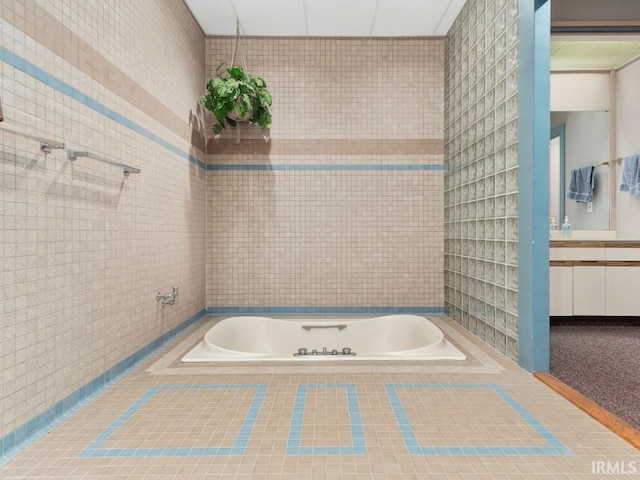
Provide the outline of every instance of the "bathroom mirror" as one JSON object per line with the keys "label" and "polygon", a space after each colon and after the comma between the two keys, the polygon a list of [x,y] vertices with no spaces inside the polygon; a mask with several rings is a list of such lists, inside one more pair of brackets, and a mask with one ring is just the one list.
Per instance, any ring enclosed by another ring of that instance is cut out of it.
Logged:
{"label": "bathroom mirror", "polygon": [[609,151],[609,113],[604,111],[566,111],[564,112],[551,112],[550,153],[550,216],[555,216],[560,225],[564,217],[568,216],[574,230],[608,230],[610,209],[609,200],[609,169],[608,165],[594,167],[594,187],[593,200],[590,204],[577,202],[566,197],[566,190],[570,180],[571,170],[608,161]]}

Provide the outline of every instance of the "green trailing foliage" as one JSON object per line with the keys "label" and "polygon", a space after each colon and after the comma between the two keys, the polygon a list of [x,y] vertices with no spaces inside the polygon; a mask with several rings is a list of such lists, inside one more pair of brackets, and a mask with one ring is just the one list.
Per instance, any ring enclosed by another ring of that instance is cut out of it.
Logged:
{"label": "green trailing foliage", "polygon": [[247,74],[239,67],[232,67],[227,69],[228,77],[214,77],[207,84],[208,93],[201,98],[203,105],[215,116],[217,123],[213,125],[213,130],[216,135],[221,133],[227,126],[236,127],[238,122],[235,118],[244,119],[247,115],[250,123],[258,125],[264,129],[271,125],[272,118],[269,108],[272,104],[272,98],[266,87],[265,81],[261,78]]}

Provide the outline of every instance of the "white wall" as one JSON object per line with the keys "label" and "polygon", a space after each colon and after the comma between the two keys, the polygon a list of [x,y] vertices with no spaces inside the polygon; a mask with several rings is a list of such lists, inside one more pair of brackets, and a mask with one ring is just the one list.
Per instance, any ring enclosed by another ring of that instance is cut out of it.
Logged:
{"label": "white wall", "polygon": [[[617,156],[622,157],[640,152],[640,87],[640,60],[618,71],[616,86],[617,90]],[[640,237],[640,196],[631,197],[628,192],[617,191],[617,231],[619,236]],[[620,166],[617,177],[617,188],[619,189],[622,168]]]}
{"label": "white wall", "polygon": [[609,109],[609,73],[551,73],[550,88],[551,111],[604,111]]}

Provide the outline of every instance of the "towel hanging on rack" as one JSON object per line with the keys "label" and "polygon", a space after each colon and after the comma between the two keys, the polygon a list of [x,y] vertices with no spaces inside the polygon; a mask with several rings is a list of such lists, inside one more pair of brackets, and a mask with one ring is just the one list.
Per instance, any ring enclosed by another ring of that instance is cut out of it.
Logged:
{"label": "towel hanging on rack", "polygon": [[591,202],[593,198],[593,193],[595,185],[594,166],[583,167],[571,170],[569,186],[566,197],[583,203]]}
{"label": "towel hanging on rack", "polygon": [[620,191],[628,191],[633,196],[640,194],[640,154],[634,154],[623,158],[622,181],[620,187]]}

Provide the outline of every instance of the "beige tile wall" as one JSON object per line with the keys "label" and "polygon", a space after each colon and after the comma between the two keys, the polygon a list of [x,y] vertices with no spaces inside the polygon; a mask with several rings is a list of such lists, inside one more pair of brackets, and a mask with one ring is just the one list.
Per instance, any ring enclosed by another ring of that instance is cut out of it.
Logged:
{"label": "beige tile wall", "polygon": [[[208,176],[207,306],[215,307],[254,306],[341,307],[443,307],[443,171],[268,171],[212,171]],[[209,142],[212,163],[231,165],[442,165],[443,157],[444,40],[440,38],[412,39],[242,38],[241,45],[249,72],[264,78],[274,99],[272,125],[268,132],[249,126],[241,126],[241,144],[235,145],[233,132],[224,132],[220,139]],[[218,65],[232,58],[233,38],[213,37],[207,39],[207,76],[213,76]]]}
{"label": "beige tile wall", "polygon": [[[248,72],[263,78],[274,98],[272,110],[274,120],[270,132],[273,139],[325,140],[329,143],[346,139],[354,141],[366,139],[372,141],[399,139],[409,145],[416,141],[443,140],[444,39],[436,37],[422,38],[358,38],[354,39],[328,38],[294,38],[242,37],[238,55],[244,54]],[[235,40],[231,37],[208,37],[206,45],[207,79],[214,75],[219,64],[226,62],[225,68],[231,62]],[[243,128],[242,138],[261,138],[263,132],[259,128]],[[321,151],[311,153],[323,155]]]}
{"label": "beige tile wall", "polygon": [[433,211],[442,202],[442,172],[301,172],[241,172],[213,172],[209,177],[208,218],[208,305],[219,307],[246,306],[366,306],[443,306],[443,284],[442,245],[443,225],[442,210]]}
{"label": "beige tile wall", "polygon": [[[0,285],[0,361],[2,365],[0,439],[174,326],[200,311],[204,306],[443,306],[443,171],[209,172],[8,64],[0,63],[0,88],[7,125],[65,141],[69,149],[84,150],[139,167],[143,173],[124,179],[118,169],[85,159],[70,164],[61,150],[44,157],[33,142],[1,134],[0,191],[2,239]],[[202,161],[231,164],[384,165],[443,164],[443,39],[249,39],[245,51],[249,64],[266,79],[276,100],[269,143],[258,128],[242,128],[243,145],[237,146],[229,133],[210,143],[210,159],[202,152],[203,114],[198,102],[204,81],[212,74],[212,66],[231,57],[230,39],[206,39],[206,50],[204,36],[182,2],[155,0],[149,2],[1,0],[0,29],[2,46],[150,132]],[[181,286],[180,305],[161,309],[155,304],[155,292],[173,285]]]}
{"label": "beige tile wall", "polygon": [[[142,173],[125,178],[119,169],[86,159],[71,163],[59,149],[45,157],[33,142],[2,133],[0,152],[0,266],[0,365],[3,371],[0,386],[0,439],[165,332],[201,311],[205,305],[205,212],[206,176],[203,169],[12,66],[0,61],[0,88],[6,125],[65,141],[69,148],[90,152],[139,167]],[[191,125],[198,129],[198,102],[204,76],[204,37],[183,2],[170,0],[138,2],[2,0],[0,26],[2,46],[182,150],[204,161]],[[156,305],[155,292],[169,290],[171,285],[180,286],[180,304],[162,309]]]}

